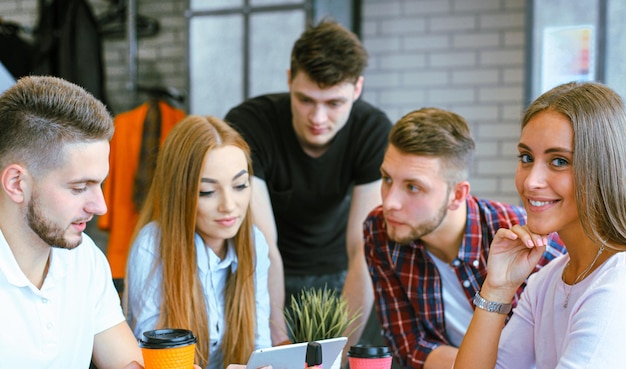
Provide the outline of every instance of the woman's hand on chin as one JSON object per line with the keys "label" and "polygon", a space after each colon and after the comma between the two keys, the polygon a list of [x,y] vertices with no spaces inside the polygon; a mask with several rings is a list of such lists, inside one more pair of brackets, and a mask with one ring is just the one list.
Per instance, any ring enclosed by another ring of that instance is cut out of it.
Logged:
{"label": "woman's hand on chin", "polygon": [[545,247],[548,243],[548,236],[532,233],[527,226],[516,225],[509,229],[499,229],[496,234],[491,244],[487,265],[488,273],[482,289],[488,289],[493,292],[501,291],[512,298],[516,290],[526,279],[534,269],[545,250]]}

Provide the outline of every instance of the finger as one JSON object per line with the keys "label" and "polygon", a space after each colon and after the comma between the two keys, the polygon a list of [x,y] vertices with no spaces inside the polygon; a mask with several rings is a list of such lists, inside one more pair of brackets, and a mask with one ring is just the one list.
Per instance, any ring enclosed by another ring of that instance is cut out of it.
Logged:
{"label": "finger", "polygon": [[548,245],[548,236],[544,235],[536,235],[535,240],[535,245],[538,247],[544,247]]}
{"label": "finger", "polygon": [[512,240],[516,240],[519,237],[517,233],[512,229],[500,228],[496,233],[495,239],[496,238],[500,238]]}
{"label": "finger", "polygon": [[539,247],[547,246],[548,242],[548,236],[534,233],[525,225],[524,226],[517,224],[510,229],[519,236],[521,242],[528,248]]}

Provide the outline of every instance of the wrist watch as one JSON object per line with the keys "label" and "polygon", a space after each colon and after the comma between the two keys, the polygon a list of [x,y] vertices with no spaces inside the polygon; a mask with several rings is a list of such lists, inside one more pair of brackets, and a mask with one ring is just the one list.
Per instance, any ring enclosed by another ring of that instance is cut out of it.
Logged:
{"label": "wrist watch", "polygon": [[481,296],[479,292],[477,292],[474,297],[473,302],[476,307],[485,310],[489,312],[495,312],[501,314],[507,314],[511,311],[512,307],[512,303],[501,303],[489,301],[485,299]]}

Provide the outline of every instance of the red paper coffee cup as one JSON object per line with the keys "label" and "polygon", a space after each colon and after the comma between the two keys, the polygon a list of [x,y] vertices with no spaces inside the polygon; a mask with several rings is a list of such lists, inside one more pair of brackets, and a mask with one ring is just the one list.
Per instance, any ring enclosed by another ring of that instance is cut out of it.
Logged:
{"label": "red paper coffee cup", "polygon": [[357,345],[355,346],[351,346],[347,354],[349,362],[350,369],[390,369],[392,364],[392,357],[388,347],[382,346]]}

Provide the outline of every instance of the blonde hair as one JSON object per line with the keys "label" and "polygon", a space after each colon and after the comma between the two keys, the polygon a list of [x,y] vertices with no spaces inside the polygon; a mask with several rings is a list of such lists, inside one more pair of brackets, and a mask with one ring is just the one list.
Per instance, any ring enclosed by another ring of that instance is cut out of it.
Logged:
{"label": "blonde hair", "polygon": [[[143,226],[153,221],[159,225],[161,237],[153,271],[160,264],[162,268],[162,277],[160,314],[156,328],[176,327],[192,330],[199,340],[196,349],[196,363],[204,368],[209,362],[209,348],[210,340],[204,293],[198,273],[194,238],[201,171],[206,152],[228,144],[240,148],[246,155],[250,176],[252,172],[249,147],[240,135],[226,123],[214,117],[203,117],[190,115],[175,125],[166,139],[158,157],[153,181],[134,232],[133,240]],[[252,236],[252,222],[248,204],[248,210],[240,228],[233,240],[239,266],[234,274],[229,275],[225,290],[225,320],[228,326],[225,331],[222,348],[225,368],[228,363],[245,363],[254,348],[256,308],[254,286],[255,253]],[[132,273],[129,267],[127,274]]]}

